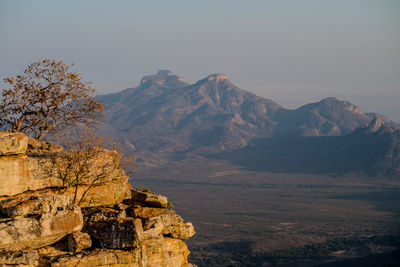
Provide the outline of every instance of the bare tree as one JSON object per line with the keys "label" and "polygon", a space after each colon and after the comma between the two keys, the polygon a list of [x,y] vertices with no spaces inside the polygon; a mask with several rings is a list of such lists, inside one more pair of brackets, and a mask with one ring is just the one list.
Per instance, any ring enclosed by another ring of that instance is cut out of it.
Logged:
{"label": "bare tree", "polygon": [[51,163],[45,171],[53,177],[61,180],[62,184],[59,189],[59,193],[64,193],[68,190],[73,196],[73,200],[74,204],[81,205],[86,199],[90,191],[94,186],[102,184],[113,178],[117,178],[126,174],[130,177],[133,173],[135,160],[134,156],[127,157],[123,157],[116,140],[102,136],[97,136],[93,130],[81,130],[70,132],[65,138],[63,145],[66,149],[65,151],[56,153],[51,159]]}
{"label": "bare tree", "polygon": [[95,89],[90,86],[90,83],[83,82],[81,76],[77,73],[69,71],[69,67],[61,61],[57,61],[48,59],[44,59],[33,63],[27,67],[22,75],[4,79],[5,83],[10,87],[3,89],[0,99],[0,128],[10,129],[12,131],[20,131],[39,140],[50,132],[54,132],[65,127],[76,127],[77,124],[82,123],[87,125],[94,122],[96,114],[100,112],[104,109],[104,105],[97,102],[94,97]]}

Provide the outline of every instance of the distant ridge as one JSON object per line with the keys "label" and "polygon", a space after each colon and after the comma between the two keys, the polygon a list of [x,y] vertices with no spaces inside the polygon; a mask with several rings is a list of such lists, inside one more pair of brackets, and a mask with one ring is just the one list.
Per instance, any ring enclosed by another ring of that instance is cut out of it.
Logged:
{"label": "distant ridge", "polygon": [[299,136],[282,136],[278,135],[270,138],[264,138],[254,139],[245,147],[241,149],[225,153],[214,155],[215,158],[228,158],[233,162],[244,167],[249,170],[276,172],[327,174],[338,174],[353,173],[366,174],[372,176],[387,176],[400,178],[400,130],[382,124],[382,120],[375,118],[367,127],[358,128],[348,135],[336,136],[321,136],[317,137]]}
{"label": "distant ridge", "polygon": [[[388,127],[395,130],[397,125],[383,116],[375,113],[363,113],[361,109],[347,101],[341,101],[332,96],[315,103],[307,104],[295,110],[289,110],[270,100],[241,89],[231,83],[226,75],[221,73],[212,74],[192,84],[188,84],[180,77],[167,70],[160,70],[156,74],[144,76],[137,87],[129,88],[117,93],[99,96],[99,99],[107,105],[106,112],[107,124],[102,126],[101,130],[119,138],[125,145],[127,151],[133,152],[139,156],[143,168],[160,168],[176,162],[187,164],[189,158],[192,165],[197,161],[215,160],[209,155],[225,156],[237,164],[244,164],[245,160],[241,160],[239,156],[248,157],[256,155],[261,159],[268,155],[277,159],[284,154],[277,144],[284,143],[285,153],[296,155],[293,151],[301,148],[296,144],[289,146],[295,140],[303,142],[303,149],[317,153],[314,148],[310,149],[306,144],[314,145],[315,140],[324,144],[336,137],[348,136],[343,138],[355,145],[358,138],[365,139],[375,128]],[[356,170],[337,166],[339,172],[358,171],[372,173],[390,173],[390,171],[378,171],[379,167],[371,170],[360,167]],[[327,168],[318,166],[312,167],[323,172],[334,172],[335,166]],[[373,147],[379,138],[389,138],[385,136],[376,135],[369,146]],[[261,148],[270,149],[272,144],[273,149],[264,155]],[[238,152],[238,156],[232,157],[229,153]],[[254,159],[261,167],[263,161]],[[256,147],[257,153],[249,152]],[[310,144],[303,140],[313,140]],[[283,173],[286,168],[279,168]],[[391,149],[385,146],[381,149]],[[258,140],[265,140],[262,144]],[[384,161],[389,160],[387,155]],[[320,139],[307,139],[313,137]],[[350,164],[353,159],[348,159]],[[288,171],[294,168],[288,167]]]}

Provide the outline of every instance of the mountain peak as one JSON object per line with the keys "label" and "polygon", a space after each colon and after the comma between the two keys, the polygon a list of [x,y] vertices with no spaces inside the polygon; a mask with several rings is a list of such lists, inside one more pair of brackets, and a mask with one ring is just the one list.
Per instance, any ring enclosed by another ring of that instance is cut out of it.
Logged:
{"label": "mountain peak", "polygon": [[186,86],[187,85],[182,78],[178,76],[173,74],[171,71],[167,70],[160,70],[155,74],[151,75],[147,75],[142,78],[140,84],[140,86],[156,86],[169,87],[173,87],[177,88]]}
{"label": "mountain peak", "polygon": [[214,73],[216,74],[212,74],[206,77],[207,81],[214,81],[219,82],[225,80],[227,80],[227,76],[225,74],[221,73]]}
{"label": "mountain peak", "polygon": [[328,97],[317,103],[320,104],[321,104],[334,107],[337,106],[339,106],[346,110],[350,112],[359,114],[360,115],[364,115],[364,114],[361,109],[361,108],[353,104],[348,101],[344,100],[340,100],[335,97]]}
{"label": "mountain peak", "polygon": [[159,70],[157,73],[157,75],[161,75],[160,76],[162,75],[164,76],[167,75],[173,75],[171,71],[167,70]]}
{"label": "mountain peak", "polygon": [[340,102],[340,100],[339,100],[335,97],[327,97],[323,99],[322,98],[321,102],[329,103]]}

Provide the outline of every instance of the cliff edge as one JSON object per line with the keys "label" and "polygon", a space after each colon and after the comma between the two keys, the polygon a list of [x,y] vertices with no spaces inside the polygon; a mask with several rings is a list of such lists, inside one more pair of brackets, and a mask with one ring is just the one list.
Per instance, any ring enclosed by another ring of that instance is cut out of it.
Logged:
{"label": "cliff edge", "polygon": [[[66,182],[68,163],[63,161],[63,155],[72,151],[63,151],[62,147],[32,139],[21,133],[0,132],[0,266],[133,266],[137,267],[154,266],[194,266],[186,261],[190,251],[182,240],[190,238],[195,232],[191,223],[186,222],[169,207],[167,197],[150,192],[133,189],[128,182],[128,178],[119,166],[119,155],[113,151],[103,150],[90,165],[90,170],[84,170],[94,177],[113,164],[111,172],[107,172],[107,176],[97,180],[83,179],[74,184]],[[53,168],[57,162],[59,168]]]}

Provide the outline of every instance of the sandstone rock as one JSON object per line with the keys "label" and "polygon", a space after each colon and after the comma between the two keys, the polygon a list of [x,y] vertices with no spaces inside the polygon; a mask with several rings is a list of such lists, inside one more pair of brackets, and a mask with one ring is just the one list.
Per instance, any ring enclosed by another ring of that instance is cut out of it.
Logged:
{"label": "sandstone rock", "polygon": [[141,254],[140,249],[128,250],[115,250],[97,249],[90,252],[82,253],[71,255],[67,255],[56,258],[48,263],[48,266],[57,267],[86,267],[109,266],[122,266],[127,267],[152,266],[150,265],[144,265],[140,264]]}
{"label": "sandstone rock", "polygon": [[[99,185],[91,186],[90,187],[89,191],[87,191],[86,196],[83,201],[79,205],[83,207],[113,206],[121,202],[125,199],[130,198],[131,194],[130,193],[131,186],[127,182],[128,178],[126,176],[125,180],[120,180],[108,182]],[[85,185],[78,186],[77,197],[77,201],[79,201],[85,193],[89,186]],[[64,194],[69,194],[74,195],[75,187],[68,187]]]}
{"label": "sandstone rock", "polygon": [[22,194],[13,197],[7,198],[0,200],[0,212],[8,217],[24,216],[28,215],[32,215],[45,213],[49,213],[53,211],[60,210],[64,210],[72,205],[72,196],[63,194],[58,194],[43,190],[30,193]]}
{"label": "sandstone rock", "polygon": [[175,238],[182,239],[187,239],[194,235],[195,233],[192,223],[184,223],[182,217],[178,215],[172,210],[167,210],[166,212],[156,217],[151,218],[145,221],[143,226],[145,238],[152,238],[156,237],[160,234],[165,235],[170,235]]}
{"label": "sandstone rock", "polygon": [[21,156],[0,156],[0,196],[11,196],[19,194],[29,190],[39,190],[44,188],[57,187],[62,186],[62,180],[49,176],[43,169],[44,165],[49,164],[47,158],[31,157],[23,155]]}
{"label": "sandstone rock", "polygon": [[[78,184],[83,185],[98,185],[106,182],[118,180],[126,180],[127,178],[124,172],[119,165],[121,157],[116,151],[111,151],[103,149],[99,149],[94,152],[76,151],[64,151],[60,153],[54,153],[46,155],[46,156],[51,163],[51,167],[48,172],[52,173],[53,176],[58,178],[62,177],[62,179],[71,185],[76,184],[76,180],[78,180]],[[77,169],[81,171],[77,174],[73,171]],[[44,155],[36,155],[42,157]]]}
{"label": "sandstone rock", "polygon": [[170,234],[172,237],[180,239],[186,240],[193,236],[195,233],[194,227],[193,226],[191,222],[187,222],[187,223],[175,225],[171,225],[164,227],[162,234],[166,235]]}
{"label": "sandstone rock", "polygon": [[67,251],[65,242],[64,243],[64,240],[57,242],[57,243],[50,246],[42,247],[36,250],[38,252],[41,259],[44,260],[56,257],[67,254],[72,254],[68,251]]}
{"label": "sandstone rock", "polygon": [[150,192],[146,192],[133,189],[131,191],[131,198],[129,199],[124,200],[123,204],[131,205],[135,205],[139,204],[140,205],[156,207],[165,208],[167,207],[168,203],[167,197],[157,194]]}
{"label": "sandstone rock", "polygon": [[[121,202],[125,199],[130,197],[130,191],[131,187],[127,182],[127,177],[125,180],[113,181],[91,187],[87,193],[84,192],[90,187],[86,185],[82,185],[78,187],[77,196],[77,202],[81,199],[84,194],[86,195],[80,206],[84,207],[105,206],[112,206]],[[41,199],[37,199],[38,195],[50,192],[57,194],[58,190],[54,189],[46,189],[31,193],[21,194],[21,192],[15,198],[5,197],[0,197],[0,212],[7,213],[10,217],[28,214],[39,214],[42,207],[40,203],[43,203]],[[30,181],[25,184],[14,186],[18,191],[26,191],[30,188],[41,187],[46,187],[45,179],[44,181],[37,180],[37,185]],[[4,195],[14,195],[12,189],[1,187],[1,183],[6,182],[10,179],[0,179],[0,192]],[[73,196],[75,191],[75,187],[69,187],[65,189],[63,194]],[[47,184],[48,185],[53,185],[50,187],[61,187],[61,181],[54,181]],[[1,157],[0,159],[0,176],[1,174]]]}
{"label": "sandstone rock", "polygon": [[5,131],[1,131],[3,132],[0,132],[0,155],[8,155],[23,154],[26,152],[27,148],[28,137],[25,134],[21,133],[13,133]]}
{"label": "sandstone rock", "polygon": [[85,220],[85,226],[84,230],[89,233],[94,240],[99,243],[101,247],[115,249],[122,249],[139,247],[143,239],[143,231],[141,222],[139,219],[129,218],[118,218],[117,215],[109,216],[111,214],[106,212],[104,213],[95,213],[89,218]]}
{"label": "sandstone rock", "polygon": [[80,232],[75,232],[71,234],[70,234],[67,239],[67,246],[69,251],[74,252],[78,252],[87,248],[89,248],[92,246],[92,242],[90,237],[89,234]]}
{"label": "sandstone rock", "polygon": [[[39,156],[28,156],[24,155],[16,156],[0,156],[0,188],[0,196],[10,196],[19,194],[29,190],[38,190],[48,188],[60,187],[65,184],[61,178],[66,176],[63,170],[65,162],[61,164],[63,157],[58,153],[49,153]],[[88,178],[81,179],[78,183],[84,186],[99,185],[109,182],[124,182],[127,184],[128,178],[124,173],[117,165],[120,157],[114,151],[103,151],[91,165],[94,168],[90,170]],[[103,171],[104,165],[111,169],[106,177],[94,182],[90,177]],[[131,193],[124,193],[130,195]],[[115,163],[116,165],[111,165]]]}
{"label": "sandstone rock", "polygon": [[187,263],[187,258],[190,253],[186,245],[183,241],[177,239],[169,238],[164,238],[162,237],[157,239],[151,239],[143,241],[143,246],[145,253],[143,261],[145,266],[159,266],[180,267]]}
{"label": "sandstone rock", "polygon": [[37,251],[1,251],[0,254],[0,265],[3,266],[38,266],[39,264],[39,255]]}
{"label": "sandstone rock", "polygon": [[75,206],[70,210],[54,210],[49,213],[45,213],[38,217],[20,218],[15,218],[12,220],[4,221],[0,223],[0,249],[4,249],[16,251],[17,250],[32,249],[47,246],[56,242],[68,234],[81,230],[83,223],[82,213],[79,207]]}
{"label": "sandstone rock", "polygon": [[146,207],[136,206],[138,207],[131,207],[126,210],[128,210],[128,214],[133,217],[138,217],[144,219],[148,219],[153,218],[166,213],[168,211],[164,208],[160,208]]}
{"label": "sandstone rock", "polygon": [[[63,161],[70,152],[63,151],[61,147],[29,138],[21,133],[21,143],[16,135],[0,134],[0,266],[122,266],[143,267],[192,266],[186,261],[189,252],[185,244],[180,239],[186,239],[194,234],[192,223],[185,223],[181,217],[171,210],[167,209],[167,198],[161,195],[132,189],[124,172],[119,166],[120,156],[114,151],[101,151],[97,158],[92,158],[87,170],[90,175],[79,181],[77,186],[59,178],[68,176],[60,175],[68,162]],[[107,174],[96,180],[91,179],[103,171]],[[9,148],[1,150],[4,143]]]}
{"label": "sandstone rock", "polygon": [[167,266],[173,266],[174,263],[175,264],[180,263],[180,265],[176,265],[176,266],[180,266],[186,263],[187,263],[187,257],[189,256],[190,252],[188,249],[187,245],[182,241],[177,239],[165,237],[166,245],[166,251],[168,252],[172,252],[172,254],[176,254],[174,256],[173,264],[171,264]]}

